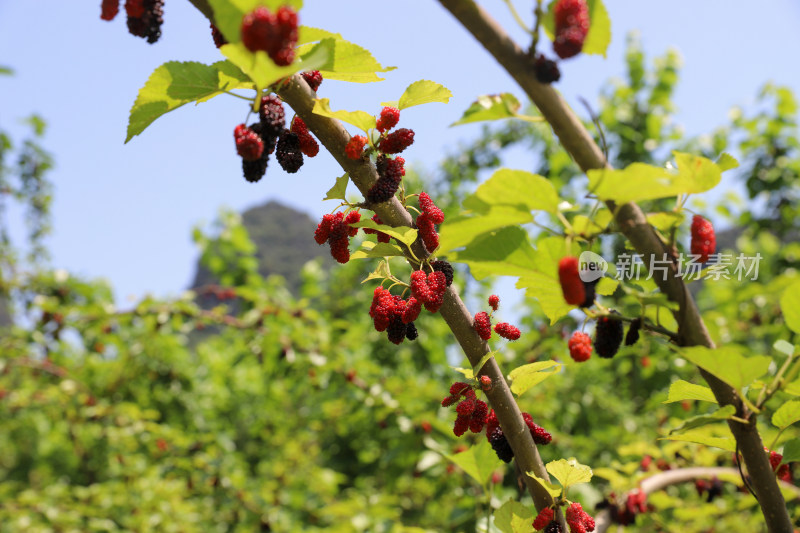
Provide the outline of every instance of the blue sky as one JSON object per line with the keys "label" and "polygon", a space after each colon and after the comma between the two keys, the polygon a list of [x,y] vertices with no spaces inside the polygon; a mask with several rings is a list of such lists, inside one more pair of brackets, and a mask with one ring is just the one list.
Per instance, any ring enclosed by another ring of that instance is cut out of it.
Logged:
{"label": "blue sky", "polygon": [[[308,161],[297,175],[286,175],[273,163],[264,180],[254,185],[244,182],[232,138],[233,127],[245,119],[246,103],[225,95],[196,107],[186,106],[160,119],[141,135],[124,145],[128,113],[140,87],[156,67],[169,60],[212,62],[222,58],[211,41],[207,21],[185,0],[167,0],[162,39],[153,46],[128,34],[123,16],[110,23],[100,20],[100,1],[62,2],[0,0],[0,64],[15,69],[15,77],[0,77],[0,125],[19,138],[24,130],[18,120],[36,111],[50,124],[44,144],[55,155],[53,223],[55,232],[49,240],[53,265],[89,277],[105,277],[113,284],[119,302],[151,292],[159,297],[177,293],[191,281],[198,253],[189,237],[194,224],[211,221],[221,205],[241,210],[274,198],[318,216],[331,208],[320,200],[340,171],[327,153]],[[673,46],[684,57],[677,97],[678,120],[690,135],[701,134],[725,122],[730,107],[750,104],[764,81],[787,85],[800,95],[800,71],[796,55],[800,47],[800,2],[779,0],[759,5],[741,0],[646,2],[630,0],[606,0],[614,35],[607,59],[584,56],[562,63],[562,81],[556,86],[580,113],[579,95],[595,103],[600,86],[612,76],[622,76],[625,34],[637,29],[650,59]],[[377,113],[381,101],[397,99],[409,82],[431,78],[451,89],[454,95],[449,104],[432,104],[404,111],[400,126],[414,128],[417,139],[405,159],[432,170],[448,151],[479,133],[480,126],[447,127],[481,94],[511,91],[521,98],[521,91],[435,0],[352,2],[348,1],[306,0],[300,23],[336,31],[372,51],[381,63],[399,67],[378,84],[358,85],[326,81],[318,92],[337,109],[361,109]],[[481,3],[517,37],[522,37],[500,0],[486,0]],[[522,13],[530,12],[529,2],[515,2]]]}

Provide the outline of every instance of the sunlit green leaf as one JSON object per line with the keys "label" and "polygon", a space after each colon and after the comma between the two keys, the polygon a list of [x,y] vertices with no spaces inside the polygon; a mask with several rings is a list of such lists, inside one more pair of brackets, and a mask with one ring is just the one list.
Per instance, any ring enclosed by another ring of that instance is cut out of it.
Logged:
{"label": "sunlit green leaf", "polygon": [[413,106],[435,102],[448,103],[452,95],[451,91],[439,83],[427,80],[419,80],[409,85],[401,96],[398,102],[398,108],[402,110]]}
{"label": "sunlit green leaf", "polygon": [[530,244],[528,234],[519,227],[507,227],[478,236],[461,251],[448,254],[448,258],[452,261],[465,263],[469,265],[473,276],[478,280],[493,275],[501,275],[518,276],[527,274],[531,272],[530,267],[534,258],[534,251]]}
{"label": "sunlit green leaf", "polygon": [[784,320],[789,328],[796,333],[800,333],[800,282],[796,282],[785,289],[780,299],[780,305]]}
{"label": "sunlit green leaf", "polygon": [[558,498],[561,494],[563,489],[559,486],[552,483],[539,477],[532,471],[529,471],[525,474],[536,480],[549,494],[555,498]]}
{"label": "sunlit green leaf", "polygon": [[529,533],[533,532],[532,523],[535,517],[535,512],[531,506],[509,499],[498,509],[494,513],[494,525],[503,533]]}
{"label": "sunlit green leaf", "polygon": [[681,433],[709,424],[715,423],[729,419],[735,415],[736,411],[735,407],[731,405],[726,405],[709,414],[692,417],[686,420],[678,427],[670,431],[670,434]]}
{"label": "sunlit green leaf", "polygon": [[701,429],[691,431],[677,435],[671,435],[664,438],[663,440],[679,441],[684,442],[690,442],[723,449],[732,453],[735,452],[736,446],[735,440],[732,436],[720,437],[714,436]]}
{"label": "sunlit green leaf", "polygon": [[354,111],[352,112],[343,110],[335,111],[331,110],[328,98],[323,98],[316,101],[313,109],[313,113],[323,116],[334,118],[355,126],[365,132],[369,129],[376,127],[376,120],[374,116],[362,111]]}
{"label": "sunlit green leaf", "polygon": [[743,357],[734,347],[724,346],[714,349],[698,346],[681,349],[681,353],[683,357],[712,374],[737,390],[741,389],[763,375],[768,371],[772,358],[765,356],[759,356]]}
{"label": "sunlit green leaf", "polygon": [[477,216],[455,218],[442,225],[440,232],[440,249],[444,252],[465,246],[480,235],[508,226],[514,226],[532,221],[533,217],[528,209],[521,209],[515,206],[492,206],[488,212]]}
{"label": "sunlit green leaf", "polygon": [[351,227],[368,228],[376,230],[391,236],[398,240],[398,241],[410,246],[417,239],[417,230],[412,228],[403,226],[399,227],[393,227],[391,226],[378,224],[371,220],[363,220],[350,224]]}
{"label": "sunlit green leaf", "polygon": [[688,400],[696,400],[717,403],[717,401],[709,387],[693,384],[683,380],[677,380],[671,384],[669,390],[668,399],[662,403],[670,403]]}
{"label": "sunlit green leaf", "polygon": [[588,0],[587,2],[589,11],[590,27],[581,52],[588,55],[596,54],[607,58],[607,50],[610,43],[612,35],[611,28],[611,20],[602,0]]}
{"label": "sunlit green leaf", "polygon": [[534,210],[541,210],[555,213],[560,200],[552,182],[541,176],[523,170],[499,169],[490,178],[480,185],[472,196],[476,200],[480,200],[478,206],[465,199],[465,205],[469,208],[478,207],[482,205],[487,207],[498,205],[515,206],[521,209]]}
{"label": "sunlit green leaf", "polygon": [[349,173],[344,173],[343,175],[336,179],[335,183],[333,187],[327,191],[326,196],[323,200],[345,200],[346,189],[349,181]]}
{"label": "sunlit green leaf", "polygon": [[503,464],[486,439],[479,439],[477,443],[465,451],[457,454],[449,455],[445,455],[448,459],[457,465],[462,469],[482,486],[486,485],[493,471],[498,467]]}
{"label": "sunlit green leaf", "polygon": [[361,249],[351,254],[350,259],[376,258],[398,256],[404,256],[403,252],[397,245],[390,243],[374,243],[370,241],[363,241]]}
{"label": "sunlit green leaf", "polygon": [[[554,361],[540,361],[515,368],[507,377],[512,380],[511,391],[518,396],[555,374],[560,370],[561,365]],[[552,368],[554,370],[545,371]]]}
{"label": "sunlit green leaf", "polygon": [[783,449],[783,457],[782,461],[784,464],[792,462],[800,461],[800,439],[793,439],[785,443]]}
{"label": "sunlit green leaf", "polygon": [[774,425],[780,429],[784,429],[792,425],[798,421],[800,421],[800,401],[794,400],[785,403],[778,408],[773,415],[771,420],[773,425]]}
{"label": "sunlit green leaf", "polygon": [[579,463],[576,459],[573,458],[568,460],[562,459],[556,461],[552,461],[546,464],[546,469],[553,477],[557,479],[564,489],[576,484],[587,483],[592,479],[592,471],[590,467]]}
{"label": "sunlit green leaf", "polygon": [[619,280],[614,279],[607,277],[602,277],[599,281],[595,288],[596,294],[605,296],[609,296],[613,294],[616,290],[619,285]]}

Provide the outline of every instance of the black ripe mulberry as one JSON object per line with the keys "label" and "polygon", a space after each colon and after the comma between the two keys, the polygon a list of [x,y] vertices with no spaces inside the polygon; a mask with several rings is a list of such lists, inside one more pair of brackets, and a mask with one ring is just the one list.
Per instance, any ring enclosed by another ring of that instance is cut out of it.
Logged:
{"label": "black ripe mulberry", "polygon": [[630,325],[627,333],[625,337],[625,346],[630,346],[636,343],[639,339],[642,322],[642,318],[636,318]]}
{"label": "black ripe mulberry", "polygon": [[299,138],[296,134],[286,130],[278,139],[276,147],[276,157],[283,170],[289,173],[295,173],[303,166],[303,155],[301,149]]}
{"label": "black ripe mulberry", "polygon": [[265,175],[268,162],[268,157],[265,153],[262,157],[254,161],[250,161],[243,159],[242,162],[243,173],[246,181],[253,183],[257,182]]}
{"label": "black ripe mulberry", "polygon": [[538,54],[534,62],[534,73],[538,82],[545,84],[550,84],[559,81],[560,77],[560,72],[557,63],[554,61],[546,58],[543,54]]}
{"label": "black ripe mulberry", "polygon": [[491,431],[491,433],[487,436],[490,444],[497,455],[502,461],[509,463],[513,457],[514,453],[503,432],[502,428],[498,427]]}
{"label": "black ripe mulberry", "polygon": [[415,322],[411,322],[406,325],[406,339],[410,341],[416,340],[418,337],[418,331],[414,323]]}
{"label": "black ripe mulberry", "polygon": [[397,345],[401,344],[406,337],[407,333],[407,324],[405,324],[399,316],[395,316],[388,325],[387,330],[388,339],[393,343]]}
{"label": "black ripe mulberry", "polygon": [[381,203],[389,200],[394,196],[405,173],[404,164],[405,162],[403,158],[399,157],[391,159],[381,154],[376,161],[376,167],[379,177],[375,184],[371,187],[367,193],[367,200],[371,203]]}
{"label": "black ripe mulberry", "polygon": [[446,278],[448,287],[452,284],[454,275],[454,270],[451,264],[447,261],[439,259],[431,262],[431,267],[436,271],[443,272]]}
{"label": "black ripe mulberry", "polygon": [[262,97],[259,109],[259,116],[261,123],[261,129],[260,133],[265,141],[265,148],[271,144],[266,141],[272,139],[271,147],[275,142],[285,128],[285,112],[281,100],[273,95]]}
{"label": "black ripe mulberry", "polygon": [[612,358],[618,351],[623,339],[623,325],[621,321],[608,317],[600,317],[597,321],[595,332],[594,347],[598,355],[603,358]]}
{"label": "black ripe mulberry", "polygon": [[161,26],[163,23],[163,12],[164,0],[126,0],[127,25],[130,33],[136,36],[144,38],[151,44],[155,43],[161,37]]}

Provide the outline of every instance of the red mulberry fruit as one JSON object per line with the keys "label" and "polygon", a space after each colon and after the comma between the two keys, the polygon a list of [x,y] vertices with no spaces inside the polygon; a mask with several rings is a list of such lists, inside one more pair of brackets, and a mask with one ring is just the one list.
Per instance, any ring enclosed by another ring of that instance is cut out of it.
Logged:
{"label": "red mulberry fruit", "polygon": [[395,154],[400,153],[413,144],[414,138],[414,131],[406,128],[401,128],[389,134],[380,141],[378,145],[379,150],[385,154]]}
{"label": "red mulberry fruit", "polygon": [[418,230],[418,234],[428,252],[432,253],[439,247],[439,237],[436,231],[434,222],[430,218],[428,214],[423,212],[416,219],[416,223]]}
{"label": "red mulberry fruit", "polygon": [[387,106],[382,109],[376,127],[381,133],[385,132],[393,128],[399,122],[400,111],[396,108]]}
{"label": "red mulberry fruit", "polygon": [[435,271],[444,273],[448,287],[452,284],[454,277],[454,270],[451,264],[447,261],[439,259],[431,262],[431,266]]}
{"label": "red mulberry fruit", "polygon": [[597,321],[595,332],[594,347],[600,357],[605,358],[612,358],[618,351],[623,339],[623,325],[621,321],[608,317],[600,317]]}
{"label": "red mulberry fruit", "polygon": [[475,329],[483,340],[489,340],[491,337],[491,320],[487,312],[477,312],[474,317],[474,327]]}
{"label": "red mulberry fruit", "polygon": [[421,192],[419,195],[419,205],[422,212],[428,215],[431,221],[436,224],[440,224],[444,222],[444,213],[435,205],[433,201],[427,193]]}
{"label": "red mulberry fruit", "polygon": [[315,241],[320,245],[324,244],[328,240],[330,233],[331,227],[335,218],[335,216],[331,214],[325,214],[318,225],[314,236]]}
{"label": "red mulberry fruit", "polygon": [[531,433],[531,435],[535,443],[539,445],[548,445],[552,440],[552,435],[533,421],[532,416],[528,413],[523,412],[522,416]]}
{"label": "red mulberry fruit", "polygon": [[468,430],[471,418],[468,416],[462,416],[460,415],[456,417],[453,430],[455,436],[459,437],[463,435]]}
{"label": "red mulberry fruit", "polygon": [[488,299],[488,303],[491,308],[495,311],[498,309],[500,300],[498,296],[496,295],[490,295]]}
{"label": "red mulberry fruit", "polygon": [[101,20],[111,21],[115,18],[119,11],[119,6],[120,0],[102,0],[101,9]]}
{"label": "red mulberry fruit", "polygon": [[297,134],[300,143],[300,147],[303,154],[309,157],[315,157],[319,152],[319,145],[310,133],[304,121],[299,116],[295,116],[291,125],[291,131]]}
{"label": "red mulberry fruit", "polygon": [[360,159],[363,151],[364,146],[367,144],[368,140],[365,136],[357,135],[350,138],[350,139],[345,147],[345,153],[349,159]]}
{"label": "red mulberry fruit", "polygon": [[404,309],[402,318],[403,322],[407,324],[415,321],[418,317],[421,311],[422,306],[422,302],[411,296],[407,302],[405,309]]}
{"label": "red mulberry fruit", "polygon": [[275,48],[277,43],[277,23],[274,14],[267,8],[263,6],[259,6],[243,17],[241,28],[242,41],[246,48],[252,52],[261,51],[268,52]]}
{"label": "red mulberry fruit", "polygon": [[261,157],[264,149],[263,143],[259,135],[244,124],[239,124],[234,131],[234,135],[237,152],[245,161],[255,161]]}
{"label": "red mulberry fruit", "polygon": [[488,412],[488,407],[486,403],[480,400],[476,400],[476,404],[471,416],[469,428],[472,433],[480,433],[486,423]]}
{"label": "red mulberry fruit", "polygon": [[[363,228],[365,234],[377,234],[377,241],[380,243],[388,243],[391,238],[388,234],[369,228]],[[371,219],[374,222],[379,225],[383,225],[383,223],[376,213]]]}
{"label": "red mulberry fruit", "polygon": [[571,358],[577,362],[583,362],[587,360],[591,357],[592,349],[592,345],[591,338],[587,334],[575,331],[569,341],[568,344]]}
{"label": "red mulberry fruit", "polygon": [[709,260],[709,256],[715,252],[716,246],[715,232],[711,222],[696,214],[693,218],[691,228],[691,253],[694,255],[699,255],[699,263],[705,263]]}
{"label": "red mulberry fruit", "polygon": [[554,516],[554,512],[552,508],[548,507],[549,508],[542,509],[536,517],[532,525],[533,528],[538,531],[543,529],[553,520]]}
{"label": "red mulberry fruit", "polygon": [[589,15],[586,0],[559,0],[554,7],[555,31],[555,39],[553,47],[558,56],[563,59],[575,56],[582,50],[583,44],[589,29]]}
{"label": "red mulberry fruit", "polygon": [[273,95],[262,97],[259,108],[259,116],[261,123],[261,137],[273,139],[273,147],[275,141],[285,129],[285,113],[282,102],[279,98]]}
{"label": "red mulberry fruit", "polygon": [[559,278],[563,294],[566,302],[571,305],[579,305],[585,302],[585,289],[579,274],[578,258],[572,256],[568,256],[561,259],[559,263]]}
{"label": "red mulberry fruit", "polygon": [[348,226],[348,237],[353,237],[357,235],[359,228],[350,226],[350,225],[358,222],[361,220],[361,216],[360,212],[356,211],[350,211],[344,219],[344,223]]}
{"label": "red mulberry fruit", "polygon": [[313,71],[306,71],[302,73],[302,76],[311,89],[316,92],[321,84],[323,80],[321,73],[317,70]]}
{"label": "red mulberry fruit", "polygon": [[521,334],[520,330],[516,327],[508,323],[502,322],[495,325],[494,329],[497,334],[502,337],[509,340],[517,340],[520,338]]}

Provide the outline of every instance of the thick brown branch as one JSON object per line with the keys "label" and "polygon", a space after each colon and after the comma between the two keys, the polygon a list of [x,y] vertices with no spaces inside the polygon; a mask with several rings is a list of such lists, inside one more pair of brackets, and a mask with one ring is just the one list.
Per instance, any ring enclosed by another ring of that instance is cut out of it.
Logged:
{"label": "thick brown branch", "polygon": [[[610,168],[601,151],[579,119],[553,88],[536,80],[529,58],[493,19],[471,0],[438,0],[480,43],[506,70],[527,94],[551,126],[565,148],[582,170]],[[729,420],[729,426],[738,444],[754,486],[770,532],[793,532],[784,500],[772,471],[755,423],[734,390],[716,378],[701,369],[701,373],[712,389],[720,405],[734,405],[740,418],[751,420],[750,425]],[[674,313],[679,326],[679,344],[683,346],[714,346],[694,301],[674,265],[670,273],[664,277],[654,276],[662,292],[679,305],[679,310]],[[614,214],[618,226],[644,260],[652,273],[652,262],[670,256],[670,252],[647,221],[641,209],[633,202],[618,207],[609,201],[608,206]]]}
{"label": "thick brown branch", "polygon": [[[300,76],[295,76],[281,87],[278,94],[304,121],[309,128],[348,174],[353,182],[364,195],[377,180],[377,172],[374,165],[368,159],[352,160],[345,155],[344,149],[351,136],[339,121],[312,113],[315,94]],[[515,460],[523,472],[531,471],[541,478],[550,479],[526,424],[499,367],[494,359],[490,359],[482,368],[480,374],[491,378],[494,386],[486,395],[515,454]],[[455,288],[451,286],[445,296],[444,303],[439,312],[447,323],[471,364],[476,365],[489,350],[486,342],[481,339],[473,327],[473,318],[461,300]],[[383,222],[394,227],[414,225],[410,213],[394,197],[391,201],[371,206]],[[525,476],[526,484],[538,510],[553,503],[551,496],[532,478]],[[421,259],[427,256],[427,252],[418,247],[413,251]]]}

